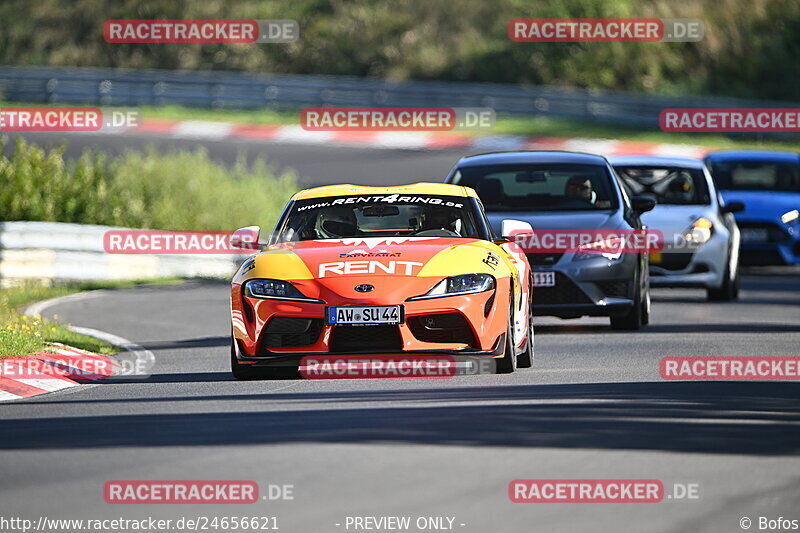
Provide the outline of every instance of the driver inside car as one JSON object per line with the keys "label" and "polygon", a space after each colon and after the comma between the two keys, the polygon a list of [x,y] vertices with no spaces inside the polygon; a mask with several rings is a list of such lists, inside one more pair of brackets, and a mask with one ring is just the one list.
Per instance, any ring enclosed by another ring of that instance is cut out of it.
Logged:
{"label": "driver inside car", "polygon": [[331,207],[321,211],[317,217],[315,224],[315,231],[318,239],[334,239],[351,237],[361,235],[358,225],[356,214],[352,209],[344,207]]}
{"label": "driver inside car", "polygon": [[437,231],[440,236],[459,236],[460,224],[460,218],[457,213],[452,212],[451,210],[439,208],[429,208],[423,214],[421,228],[417,234],[422,235],[430,233],[432,237]]}
{"label": "driver inside car", "polygon": [[588,177],[579,175],[570,177],[567,181],[565,188],[564,197],[571,199],[582,199],[592,204],[596,198],[596,195],[592,189],[592,182]]}

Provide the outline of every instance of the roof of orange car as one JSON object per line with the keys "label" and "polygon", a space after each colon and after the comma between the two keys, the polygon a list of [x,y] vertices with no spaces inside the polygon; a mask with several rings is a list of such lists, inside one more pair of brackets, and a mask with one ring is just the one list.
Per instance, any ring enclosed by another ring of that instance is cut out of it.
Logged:
{"label": "roof of orange car", "polygon": [[459,185],[423,182],[409,185],[385,187],[374,187],[346,184],[325,186],[302,190],[294,195],[293,200],[300,200],[314,198],[359,195],[390,195],[394,194],[415,195],[436,195],[447,196],[478,197],[473,189]]}

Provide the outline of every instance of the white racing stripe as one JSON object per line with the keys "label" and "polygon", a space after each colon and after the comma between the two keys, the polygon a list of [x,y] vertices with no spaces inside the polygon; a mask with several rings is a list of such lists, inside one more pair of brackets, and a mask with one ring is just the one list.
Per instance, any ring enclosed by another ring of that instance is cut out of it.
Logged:
{"label": "white racing stripe", "polygon": [[38,302],[30,305],[23,311],[23,314],[33,317],[42,315],[42,314],[47,308],[64,302],[88,299],[98,297],[106,292],[103,290],[92,290],[68,295]]}
{"label": "white racing stripe", "polygon": [[16,400],[24,397],[18,396],[14,394],[4,391],[0,390],[0,401]]}
{"label": "white racing stripe", "polygon": [[235,124],[226,122],[196,121],[182,121],[172,130],[172,135],[176,137],[191,138],[216,139],[223,139],[230,136]]}
{"label": "white racing stripe", "polygon": [[285,126],[279,129],[273,139],[276,142],[324,144],[331,142],[334,137],[334,132],[318,131],[309,131],[296,124],[292,126]]}
{"label": "white racing stripe", "polygon": [[76,326],[70,326],[69,329],[77,333],[93,337],[108,343],[125,349],[127,353],[121,353],[109,357],[118,365],[113,375],[117,376],[121,375],[130,376],[144,377],[148,376],[155,363],[155,357],[153,353],[140,345],[134,343],[122,337],[96,329]]}
{"label": "white racing stripe", "polygon": [[15,378],[15,381],[34,387],[50,392],[76,386],[79,384],[65,379],[55,378],[48,378]]}

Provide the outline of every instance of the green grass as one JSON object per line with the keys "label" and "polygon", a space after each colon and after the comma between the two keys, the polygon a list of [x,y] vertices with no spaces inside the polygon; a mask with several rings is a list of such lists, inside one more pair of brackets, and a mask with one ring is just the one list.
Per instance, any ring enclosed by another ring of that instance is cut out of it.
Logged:
{"label": "green grass", "polygon": [[176,278],[161,278],[157,279],[134,281],[107,281],[71,283],[48,286],[29,284],[0,290],[0,358],[26,356],[45,349],[54,343],[59,343],[101,354],[112,354],[118,351],[116,347],[92,337],[76,333],[57,321],[23,315],[21,308],[34,302],[67,295],[86,290],[124,288],[142,284],[163,284],[181,282]]}

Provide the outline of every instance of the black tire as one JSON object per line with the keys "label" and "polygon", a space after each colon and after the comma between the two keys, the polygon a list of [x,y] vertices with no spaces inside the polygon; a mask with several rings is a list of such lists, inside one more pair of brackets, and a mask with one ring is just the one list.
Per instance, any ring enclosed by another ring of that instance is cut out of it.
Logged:
{"label": "black tire", "polygon": [[636,294],[633,305],[627,313],[610,317],[610,322],[612,330],[620,330],[631,331],[640,330],[644,324],[643,312],[645,300],[642,298],[641,289],[637,287]]}
{"label": "black tire", "polygon": [[[510,323],[513,318],[509,318],[509,323],[505,338],[505,345],[504,356],[500,359],[496,359],[496,374],[509,374],[514,372],[517,367],[517,358],[512,338],[512,328]],[[509,316],[513,317],[513,313]]]}
{"label": "black tire", "polygon": [[650,293],[649,288],[645,296],[642,300],[642,326],[646,326],[650,323],[651,303]]}
{"label": "black tire", "polygon": [[737,267],[736,274],[732,277],[730,271],[730,263],[726,268],[723,284],[720,288],[711,288],[707,289],[707,299],[710,301],[732,301],[738,299],[739,293],[739,270]]}
{"label": "black tire", "polygon": [[529,321],[529,326],[528,339],[526,342],[526,350],[517,356],[517,368],[528,368],[532,367],[534,356],[534,342],[532,321]]}

